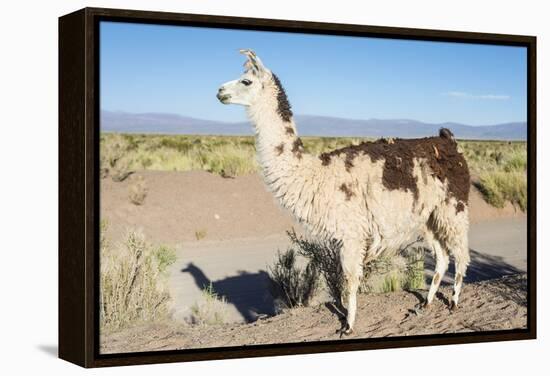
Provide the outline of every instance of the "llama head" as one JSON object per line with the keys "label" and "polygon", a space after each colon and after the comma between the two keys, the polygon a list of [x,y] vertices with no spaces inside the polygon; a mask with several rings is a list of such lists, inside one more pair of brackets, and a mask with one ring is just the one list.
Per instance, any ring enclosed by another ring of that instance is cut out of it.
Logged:
{"label": "llama head", "polygon": [[238,79],[224,83],[218,90],[217,97],[223,104],[237,104],[249,106],[255,103],[262,95],[267,82],[271,82],[272,78],[272,73],[262,63],[258,56],[251,50],[245,49],[239,51],[247,57],[245,64],[245,71]]}

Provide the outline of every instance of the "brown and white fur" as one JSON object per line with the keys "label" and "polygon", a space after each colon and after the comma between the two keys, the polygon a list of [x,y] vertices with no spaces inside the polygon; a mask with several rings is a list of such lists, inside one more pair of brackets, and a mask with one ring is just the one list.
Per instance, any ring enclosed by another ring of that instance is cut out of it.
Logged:
{"label": "brown and white fur", "polygon": [[[346,334],[352,333],[356,314],[356,297],[365,264],[384,253],[396,252],[421,237],[435,253],[436,263],[435,272],[425,304],[429,306],[447,269],[450,255],[454,257],[456,269],[452,308],[457,308],[463,279],[470,259],[467,234],[469,225],[467,199],[460,200],[449,194],[448,180],[435,175],[423,158],[414,158],[413,172],[416,190],[388,188],[384,181],[384,158],[373,158],[367,153],[354,154],[351,164],[345,153],[337,153],[325,159],[304,152],[285,93],[278,79],[251,50],[240,50],[247,57],[245,72],[239,79],[225,83],[219,89],[217,97],[224,104],[239,104],[245,106],[249,118],[254,126],[257,155],[265,182],[283,207],[287,209],[318,239],[336,239],[342,242],[341,263],[344,275],[347,306],[347,322],[340,331]],[[454,142],[447,130],[441,133],[442,142]],[[434,145],[434,153],[439,153]],[[462,160],[457,162],[462,167]]]}

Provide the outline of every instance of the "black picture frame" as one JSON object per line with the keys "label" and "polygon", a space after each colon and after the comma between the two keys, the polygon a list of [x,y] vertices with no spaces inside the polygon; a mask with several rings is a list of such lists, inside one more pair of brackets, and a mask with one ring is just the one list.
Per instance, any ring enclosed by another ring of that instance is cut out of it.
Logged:
{"label": "black picture frame", "polygon": [[[421,346],[532,339],[536,338],[536,66],[536,37],[526,36],[327,23],[129,10],[92,8],[86,8],[59,18],[59,357],[84,367],[93,367],[235,358]],[[98,308],[99,242],[99,21],[117,21],[154,24],[196,26],[217,28],[261,30],[336,35],[343,35],[515,46],[527,47],[528,199],[527,221],[528,241],[528,329],[472,333],[331,341],[311,343],[299,343],[116,354],[99,354],[99,312]]]}

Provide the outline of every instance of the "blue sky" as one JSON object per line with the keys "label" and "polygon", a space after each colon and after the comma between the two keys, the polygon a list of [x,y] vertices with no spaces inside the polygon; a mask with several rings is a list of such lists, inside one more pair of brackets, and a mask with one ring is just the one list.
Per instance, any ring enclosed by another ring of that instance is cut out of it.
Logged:
{"label": "blue sky", "polygon": [[472,125],[487,125],[515,121],[526,121],[526,49],[522,47],[497,46],[371,38],[299,34],[107,22],[102,22],[100,30],[100,65],[101,109],[139,113],[148,112],[161,112],[221,121],[241,121],[246,119],[243,107],[221,105],[215,97],[219,85],[242,74],[244,57],[237,52],[241,47],[255,50],[266,66],[280,77],[296,114],[322,115],[359,119],[412,119],[431,123],[456,122]]}

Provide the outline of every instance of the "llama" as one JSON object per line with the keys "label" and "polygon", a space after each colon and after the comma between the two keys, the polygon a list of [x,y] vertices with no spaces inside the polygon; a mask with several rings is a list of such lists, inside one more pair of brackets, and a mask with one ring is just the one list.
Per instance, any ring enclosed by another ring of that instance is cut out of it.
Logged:
{"label": "llama", "polygon": [[338,331],[342,334],[352,334],[356,315],[356,297],[365,264],[383,254],[397,253],[402,247],[421,238],[435,254],[436,266],[424,307],[430,306],[448,266],[450,256],[454,256],[455,266],[454,290],[450,309],[457,309],[463,280],[470,260],[468,244],[468,197],[470,182],[468,167],[449,129],[441,129],[439,136],[419,139],[384,139],[347,147],[317,156],[306,153],[297,132],[292,111],[285,92],[277,76],[267,69],[252,50],[240,50],[247,57],[244,74],[238,79],[222,84],[216,96],[222,103],[243,105],[254,128],[257,156],[265,183],[283,208],[287,209],[318,240],[336,239],[341,242],[340,259],[344,280],[344,297],[342,304],[347,308],[346,320]]}

